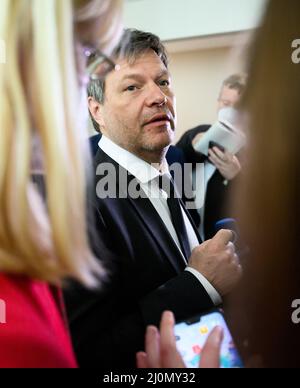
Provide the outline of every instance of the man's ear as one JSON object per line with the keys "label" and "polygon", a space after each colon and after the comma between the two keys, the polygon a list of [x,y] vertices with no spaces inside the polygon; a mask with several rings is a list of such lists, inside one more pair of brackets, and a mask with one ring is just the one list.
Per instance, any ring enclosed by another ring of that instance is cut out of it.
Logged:
{"label": "man's ear", "polygon": [[95,121],[99,126],[101,128],[105,127],[105,124],[102,113],[102,105],[92,97],[88,97],[88,104],[89,110],[91,115]]}

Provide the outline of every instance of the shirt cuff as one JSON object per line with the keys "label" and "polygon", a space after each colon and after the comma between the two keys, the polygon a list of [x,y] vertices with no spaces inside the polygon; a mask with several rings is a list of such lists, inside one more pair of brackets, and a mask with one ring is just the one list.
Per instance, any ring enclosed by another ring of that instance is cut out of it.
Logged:
{"label": "shirt cuff", "polygon": [[187,267],[185,270],[189,272],[195,276],[198,279],[202,286],[203,286],[210,297],[215,306],[218,306],[222,304],[223,303],[222,299],[220,295],[217,291],[211,284],[201,273],[194,269],[190,267]]}

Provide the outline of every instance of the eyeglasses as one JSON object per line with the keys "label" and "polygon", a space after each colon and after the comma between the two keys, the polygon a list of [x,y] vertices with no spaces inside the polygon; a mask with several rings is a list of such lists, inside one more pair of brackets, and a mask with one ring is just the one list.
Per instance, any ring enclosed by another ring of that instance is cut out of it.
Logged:
{"label": "eyeglasses", "polygon": [[99,50],[87,48],[84,49],[84,54],[86,58],[87,62],[87,73],[91,80],[104,80],[107,75],[112,71],[116,69],[117,66],[113,60],[108,57]]}

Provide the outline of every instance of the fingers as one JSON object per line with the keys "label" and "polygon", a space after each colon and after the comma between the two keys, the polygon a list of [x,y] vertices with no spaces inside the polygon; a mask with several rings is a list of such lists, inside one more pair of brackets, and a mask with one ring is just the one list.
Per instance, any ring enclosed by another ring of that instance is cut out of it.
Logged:
{"label": "fingers", "polygon": [[174,331],[175,320],[172,312],[165,312],[162,317],[160,328],[160,335],[157,328],[153,326],[147,327],[146,335],[145,352],[139,352],[136,356],[137,364],[138,368],[185,368],[185,365],[178,351],[177,352],[176,341]]}
{"label": "fingers", "polygon": [[201,355],[200,368],[205,368],[209,369],[214,368],[220,368],[220,357],[221,347],[223,340],[224,332],[223,334],[223,329],[220,327],[216,327],[209,336],[204,347]]}
{"label": "fingers", "polygon": [[231,230],[222,229],[213,237],[212,241],[216,246],[221,247],[221,248],[225,246],[226,247],[230,242],[234,241],[235,235]]}
{"label": "fingers", "polygon": [[237,282],[242,278],[243,274],[243,270],[242,265],[241,265],[239,256],[235,253],[232,257],[232,261],[231,262],[234,267],[235,271],[235,282]]}
{"label": "fingers", "polygon": [[209,149],[209,153],[210,157],[216,161],[218,163],[223,166],[225,166],[230,162],[231,158],[227,156],[229,155],[228,154],[223,152],[219,149],[215,147],[213,149]]}
{"label": "fingers", "polygon": [[214,165],[220,169],[224,169],[228,168],[231,164],[235,164],[239,165],[239,162],[237,158],[232,154],[226,150],[225,152],[222,152],[219,148],[215,147],[211,149],[209,149],[209,159]]}
{"label": "fingers", "polygon": [[145,369],[149,368],[148,364],[147,355],[145,352],[138,352],[136,358],[137,364],[137,368],[141,369]]}
{"label": "fingers", "polygon": [[176,343],[174,333],[174,329],[175,321],[174,316],[172,312],[167,311],[163,313],[163,314],[160,327],[161,339],[161,344],[165,346],[176,346]]}
{"label": "fingers", "polygon": [[227,245],[227,249],[229,253],[230,252],[233,256],[235,254],[236,250],[236,248],[233,242],[230,241]]}
{"label": "fingers", "polygon": [[241,276],[243,272],[242,267],[240,263],[240,259],[237,253],[236,254],[236,249],[235,245],[231,242],[229,242],[227,246],[226,250],[230,258],[231,258],[231,262],[236,268],[237,273],[239,278]]}
{"label": "fingers", "polygon": [[240,260],[239,256],[235,253],[233,256],[233,262],[236,266],[240,266]]}
{"label": "fingers", "polygon": [[161,342],[161,354],[160,352],[161,359],[161,363],[163,368],[185,368],[184,363],[180,355],[177,350],[175,337],[174,333],[174,329],[175,321],[173,313],[169,312],[165,312],[163,315],[160,328]]}
{"label": "fingers", "polygon": [[237,244],[236,243],[238,240],[238,236],[236,232],[232,230],[231,231],[233,235],[233,236],[232,240],[231,240],[233,244]]}
{"label": "fingers", "polygon": [[241,279],[243,275],[243,268],[241,264],[240,263],[237,265],[237,269],[238,279]]}
{"label": "fingers", "polygon": [[160,345],[159,341],[160,341],[158,329],[157,328],[153,326],[149,326],[147,329],[146,333],[146,337],[145,348],[147,356],[147,360],[148,368],[159,368],[161,367],[160,358]]}
{"label": "fingers", "polygon": [[213,146],[212,151],[221,161],[225,162],[227,161],[227,157],[226,153],[221,151],[218,147],[214,147]]}
{"label": "fingers", "polygon": [[146,352],[138,352],[136,356],[137,367],[141,369],[152,368],[160,368],[160,355],[159,338],[159,334],[157,328],[153,326],[149,326],[146,331],[145,344],[145,348]]}
{"label": "fingers", "polygon": [[225,168],[226,166],[225,162],[221,159],[211,150],[209,150],[209,159],[216,167],[220,169],[221,168]]}
{"label": "fingers", "polygon": [[212,150],[217,157],[226,164],[232,162],[235,156],[231,153],[226,150],[223,153],[218,147],[214,147]]}

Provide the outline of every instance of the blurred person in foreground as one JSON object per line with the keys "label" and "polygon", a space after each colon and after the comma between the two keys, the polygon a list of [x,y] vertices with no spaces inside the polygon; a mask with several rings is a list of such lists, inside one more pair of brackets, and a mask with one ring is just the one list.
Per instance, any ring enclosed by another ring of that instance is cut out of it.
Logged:
{"label": "blurred person in foreground", "polygon": [[[86,144],[85,123],[86,113],[85,92],[89,76],[97,74],[98,65],[90,73],[86,66],[87,57],[93,52],[100,59],[99,48],[109,52],[119,40],[122,27],[120,21],[121,9],[119,0],[34,0],[28,1],[11,0],[0,2],[0,37],[5,41],[7,48],[6,63],[0,65],[0,121],[1,125],[0,158],[0,290],[1,306],[6,308],[6,321],[0,325],[0,367],[55,367],[64,368],[77,366],[68,331],[60,289],[65,278],[73,278],[88,287],[96,286],[104,272],[101,265],[93,255],[89,247],[87,234],[85,190],[88,155],[81,145]],[[32,174],[44,174],[46,205],[33,181]]]}
{"label": "blurred person in foreground", "polygon": [[[292,318],[296,308],[294,303],[300,296],[299,224],[300,208],[298,203],[300,195],[299,156],[298,144],[300,125],[299,101],[300,97],[300,67],[292,61],[292,43],[299,34],[299,26],[300,2],[292,1],[271,0],[268,5],[262,24],[256,34],[249,57],[249,82],[242,104],[242,109],[246,114],[250,137],[250,144],[244,176],[237,191],[235,204],[242,223],[243,234],[251,247],[251,255],[244,271],[244,280],[228,304],[227,309],[231,329],[246,365],[251,366],[278,368],[299,368],[300,328]],[[148,352],[138,354],[139,364],[142,367],[153,365],[167,367],[182,367],[183,363],[177,352],[172,327],[172,314],[168,313],[164,318],[160,339],[156,328],[148,328]],[[211,357],[215,357],[218,350],[218,346],[209,350]],[[216,357],[209,362],[212,367],[216,367]]]}

